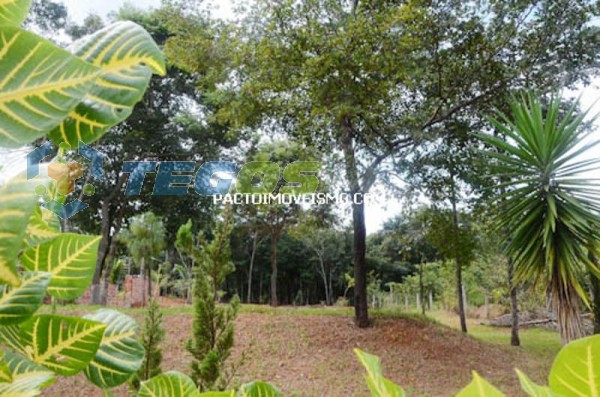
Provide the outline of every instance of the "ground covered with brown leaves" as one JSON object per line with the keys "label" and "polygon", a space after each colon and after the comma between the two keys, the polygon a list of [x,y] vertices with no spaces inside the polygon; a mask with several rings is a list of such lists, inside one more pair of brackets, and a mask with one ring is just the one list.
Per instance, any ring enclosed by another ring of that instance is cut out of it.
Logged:
{"label": "ground covered with brown leaves", "polygon": [[[381,357],[385,376],[404,387],[410,396],[452,396],[469,382],[472,370],[476,370],[510,396],[521,395],[513,368],[517,367],[529,374],[534,380],[543,383],[550,364],[547,359],[536,357],[522,349],[496,345],[474,339],[445,326],[410,318],[378,318],[371,329],[362,330],[355,328],[351,316],[295,315],[283,310],[281,313],[241,313],[236,322],[236,344],[232,362],[238,362],[244,352],[245,359],[238,371],[237,383],[255,380],[269,381],[279,387],[286,396],[332,397],[341,396],[368,396],[368,390],[364,382],[363,371],[354,356],[353,349],[358,348]],[[163,345],[164,355],[163,370],[188,371],[190,358],[184,347],[191,330],[191,316],[187,314],[167,314],[164,320],[167,336]],[[103,394],[89,385],[83,376],[61,379],[43,395],[60,397],[99,397]],[[115,396],[127,396],[126,387],[116,390]],[[133,315],[140,322],[143,316],[137,313]]]}

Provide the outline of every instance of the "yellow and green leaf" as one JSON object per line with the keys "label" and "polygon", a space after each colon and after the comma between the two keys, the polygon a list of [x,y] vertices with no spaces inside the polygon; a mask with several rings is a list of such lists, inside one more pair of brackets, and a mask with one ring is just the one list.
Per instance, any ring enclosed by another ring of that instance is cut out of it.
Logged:
{"label": "yellow and green leaf", "polygon": [[27,228],[24,244],[27,247],[32,247],[38,245],[43,242],[54,238],[60,234],[61,228],[60,220],[58,218],[54,213],[39,206],[37,206],[29,221]]}
{"label": "yellow and green leaf", "polygon": [[98,68],[87,63],[35,34],[16,27],[0,27],[0,146],[14,148],[23,146],[45,135],[60,124],[69,113],[80,103],[91,88],[96,78],[100,72]]}
{"label": "yellow and green leaf", "polygon": [[28,13],[31,6],[31,0],[0,0],[0,27],[5,26],[12,26],[17,27],[21,25],[26,19]]}
{"label": "yellow and green leaf", "polygon": [[12,383],[13,380],[12,373],[9,368],[5,358],[4,353],[2,349],[0,349],[0,383]]}
{"label": "yellow and green leaf", "polygon": [[549,387],[542,386],[538,385],[534,382],[525,374],[516,368],[516,372],[519,378],[522,389],[531,397],[557,397],[558,395],[552,392]]}
{"label": "yellow and green leaf", "polygon": [[484,379],[476,372],[473,372],[473,381],[469,385],[456,395],[456,397],[504,397],[505,395]]}
{"label": "yellow and green leaf", "polygon": [[21,286],[16,287],[12,287],[5,285],[0,285],[0,326],[18,324],[27,320],[38,310],[41,305],[47,289],[51,276],[49,273],[41,272],[23,273]]}
{"label": "yellow and green leaf", "polygon": [[174,371],[170,371],[142,383],[139,392],[138,397],[198,397],[199,395],[197,388],[192,379],[183,374]]}
{"label": "yellow and green leaf", "polygon": [[283,395],[278,389],[271,385],[267,383],[258,381],[243,385],[237,394],[237,397],[282,397]]}
{"label": "yellow and green leaf", "polygon": [[35,194],[35,187],[42,181],[38,180],[27,181],[25,175],[21,175],[8,182],[0,188],[0,283],[17,286],[21,283],[17,271],[17,261],[28,222],[36,206],[38,198]]}
{"label": "yellow and green leaf", "polygon": [[6,352],[6,361],[13,379],[12,383],[0,384],[0,395],[12,397],[36,397],[41,395],[43,389],[51,385],[55,381],[55,377],[54,373],[43,367],[30,362],[23,357],[14,353]]}
{"label": "yellow and green leaf", "polygon": [[384,377],[383,378],[380,360],[378,357],[364,352],[359,349],[355,349],[354,351],[362,365],[367,370],[367,374],[365,377],[372,396],[377,397],[401,397],[405,396],[404,390],[399,386]]}
{"label": "yellow and green leaf", "polygon": [[144,349],[138,340],[139,327],[133,319],[115,310],[104,309],[83,317],[89,320],[107,324],[101,344],[92,361],[85,370],[86,377],[95,385],[104,389],[116,387],[127,381],[141,366],[144,358]]}
{"label": "yellow and green leaf", "polygon": [[75,54],[103,71],[84,100],[78,105],[64,122],[50,133],[49,138],[56,143],[67,142],[74,147],[81,141],[89,144],[100,138],[108,129],[129,117],[134,107],[142,98],[148,86],[153,73],[164,75],[166,71],[164,56],[148,32],[133,22],[118,22],[76,43]]}
{"label": "yellow and green leaf", "polygon": [[[3,342],[7,343],[10,347],[15,348],[32,362],[40,365],[60,375],[69,376],[79,373],[89,364],[96,354],[106,328],[106,324],[75,317],[48,315],[38,315],[27,321],[19,327],[1,327],[0,332]],[[16,342],[11,340],[19,338]],[[11,334],[6,335],[7,331]]]}
{"label": "yellow and green leaf", "polygon": [[553,392],[566,396],[585,396],[596,397],[600,396],[600,334],[590,337],[574,341],[569,344],[562,349],[556,358],[551,370],[550,377],[550,387]]}
{"label": "yellow and green leaf", "polygon": [[23,267],[31,271],[39,271],[51,273],[52,277],[48,289],[48,294],[58,299],[65,300],[72,300],[84,293],[91,283],[95,269],[98,249],[101,237],[65,233],[39,245],[28,249],[22,254],[21,261]]}

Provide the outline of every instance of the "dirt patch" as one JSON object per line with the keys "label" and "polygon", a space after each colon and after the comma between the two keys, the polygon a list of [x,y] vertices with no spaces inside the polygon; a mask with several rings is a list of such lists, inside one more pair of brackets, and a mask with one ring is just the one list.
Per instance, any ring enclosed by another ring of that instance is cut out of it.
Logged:
{"label": "dirt patch", "polygon": [[[239,370],[240,377],[234,380],[239,383],[254,380],[265,380],[277,385],[286,396],[307,396],[312,397],[333,396],[368,396],[368,390],[364,382],[363,370],[357,362],[352,350],[356,347],[381,357],[385,375],[405,388],[410,396],[451,396],[470,382],[472,370],[476,370],[511,396],[520,395],[518,383],[512,367],[518,367],[531,374],[533,379],[541,382],[538,360],[524,352],[507,347],[490,345],[476,340],[445,327],[410,319],[376,319],[373,328],[358,330],[350,317],[337,316],[272,314],[241,314],[236,323],[236,343],[233,361],[238,360],[243,351],[246,355],[246,361]],[[176,370],[187,372],[190,358],[184,348],[191,328],[191,317],[186,315],[167,315],[165,319],[167,337],[164,346],[163,370]],[[82,376],[60,380],[43,394],[47,396],[68,397],[101,397],[102,393],[87,384]],[[116,390],[115,396],[126,396],[126,387]]]}

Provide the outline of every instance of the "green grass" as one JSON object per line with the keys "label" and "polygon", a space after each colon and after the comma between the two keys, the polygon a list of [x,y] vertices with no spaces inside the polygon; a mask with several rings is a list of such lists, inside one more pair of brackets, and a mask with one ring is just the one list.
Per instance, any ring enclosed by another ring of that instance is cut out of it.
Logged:
{"label": "green grass", "polygon": [[[521,348],[525,351],[542,359],[552,360],[562,347],[559,334],[551,330],[531,327],[520,329]],[[478,324],[478,320],[472,320],[468,322],[469,336],[488,343],[499,345],[509,346],[511,336],[509,328],[494,327]],[[427,314],[440,323],[455,329],[459,329],[458,324],[458,317],[452,313],[441,311],[435,311]]]}

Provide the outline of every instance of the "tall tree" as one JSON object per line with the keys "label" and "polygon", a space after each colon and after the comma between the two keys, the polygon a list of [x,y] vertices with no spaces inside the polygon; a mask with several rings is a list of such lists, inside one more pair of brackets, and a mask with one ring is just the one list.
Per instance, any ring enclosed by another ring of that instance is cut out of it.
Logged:
{"label": "tall tree", "polygon": [[181,249],[193,258],[196,264],[193,296],[194,314],[192,336],[188,343],[188,350],[193,356],[191,368],[192,372],[191,376],[202,391],[226,388],[224,365],[231,353],[234,337],[234,321],[239,308],[239,297],[234,297],[229,304],[218,306],[219,292],[229,274],[235,269],[231,260],[230,237],[232,226],[232,212],[230,208],[225,211],[223,219],[217,223],[212,241],[207,241],[203,235],[199,234],[197,240],[188,234],[181,236],[180,245]]}
{"label": "tall tree", "polygon": [[[119,235],[120,240],[127,246],[128,251],[137,265],[140,269],[140,273],[144,281],[144,285],[147,285],[148,295],[152,298],[152,275],[153,265],[156,261],[158,256],[166,246],[164,225],[161,219],[151,212],[147,212],[140,215],[132,217],[129,223],[129,227]],[[144,287],[142,297],[144,307],[146,304],[146,288]]]}
{"label": "tall tree", "polygon": [[[91,206],[89,211],[82,212],[70,220],[72,226],[87,232],[101,234],[102,238],[92,288],[92,301],[96,304],[105,304],[107,288],[112,265],[118,248],[115,239],[126,220],[139,211],[152,211],[163,218],[169,240],[173,240],[180,225],[192,216],[200,224],[210,224],[212,217],[212,200],[198,196],[191,191],[187,196],[177,198],[152,196],[152,189],[154,178],[150,173],[140,196],[130,197],[123,194],[128,175],[122,173],[124,161],[191,161],[200,162],[220,160],[221,149],[232,147],[237,141],[237,135],[220,126],[216,126],[206,120],[212,111],[204,102],[195,85],[195,76],[169,65],[167,76],[163,79],[153,78],[143,99],[133,110],[131,117],[124,123],[114,128],[101,140],[95,144],[95,148],[105,155],[104,168],[105,177],[102,183],[96,185],[96,195],[85,201]],[[152,11],[145,11],[130,7],[126,7],[113,17],[122,20],[130,20],[144,26],[161,47],[172,33],[167,22],[170,17],[167,7]],[[71,33],[93,28],[96,24],[87,24],[76,29],[72,26]]]}
{"label": "tall tree", "polygon": [[[296,223],[300,210],[300,205],[295,203],[289,204],[282,204],[272,203],[249,206],[243,209],[247,212],[246,218],[253,218],[252,222],[258,230],[269,236],[270,242],[271,284],[271,305],[276,307],[279,303],[277,291],[278,279],[278,242],[283,233],[292,225]],[[259,193],[279,195],[287,182],[281,175],[281,170],[293,162],[315,160],[311,156],[310,150],[298,144],[280,141],[261,145],[249,153],[248,160],[257,163],[267,163],[276,164],[280,171],[280,175],[275,181],[275,188],[271,191],[265,191]]]}
{"label": "tall tree", "polygon": [[[236,49],[229,76],[236,76],[229,84],[217,86],[217,93],[212,96],[220,106],[216,117],[233,127],[259,126],[267,134],[286,132],[295,137],[312,142],[328,152],[339,151],[344,155],[342,164],[349,194],[368,193],[393,156],[401,157],[414,142],[443,130],[446,121],[460,116],[469,119],[495,98],[501,98],[512,88],[527,85],[553,86],[560,82],[574,82],[589,72],[589,67],[597,61],[597,41],[585,46],[592,30],[586,23],[597,10],[591,0],[574,3],[566,1],[499,2],[495,1],[469,2],[450,0],[427,2],[304,0],[297,2],[277,2],[258,0],[239,32],[239,40],[227,40]],[[354,204],[353,208],[356,323],[361,327],[368,327],[365,204]],[[184,28],[170,42],[171,56],[182,66],[193,72],[203,58],[189,54],[190,43],[205,43],[205,38],[197,39],[193,30],[186,32]]]}
{"label": "tall tree", "polygon": [[597,169],[598,159],[582,160],[579,156],[597,144],[580,147],[591,132],[582,127],[587,114],[577,114],[577,102],[566,111],[562,111],[560,99],[552,99],[545,107],[540,98],[529,95],[513,102],[509,116],[500,115],[492,123],[495,129],[503,135],[504,139],[486,135],[480,135],[484,141],[502,152],[490,151],[487,155],[498,163],[494,167],[497,176],[508,180],[503,184],[507,189],[507,193],[496,197],[498,227],[509,231],[505,238],[509,241],[508,252],[515,261],[516,278],[520,280],[544,282],[550,293],[553,308],[556,315],[563,344],[585,336],[581,317],[580,298],[589,303],[589,297],[581,283],[581,276],[586,268],[599,277],[600,270],[586,249],[597,246],[600,203],[598,196],[600,187],[596,180],[586,178],[585,173]]}

